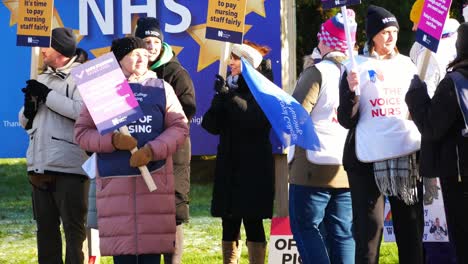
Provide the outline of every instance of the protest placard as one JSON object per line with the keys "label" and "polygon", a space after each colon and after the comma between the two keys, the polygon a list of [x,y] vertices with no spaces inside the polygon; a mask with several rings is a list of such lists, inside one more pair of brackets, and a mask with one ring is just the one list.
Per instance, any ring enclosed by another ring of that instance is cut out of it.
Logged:
{"label": "protest placard", "polygon": [[206,31],[206,38],[225,42],[238,43],[242,43],[244,31],[245,22],[246,0],[209,0]]}
{"label": "protest placard", "polygon": [[[444,207],[444,203],[439,180],[437,178],[437,184],[438,192],[433,196],[428,198],[426,192],[424,192],[424,225],[423,242],[448,242],[449,240],[448,229]],[[384,220],[384,242],[395,242],[392,214],[390,204],[387,198],[385,199]]]}
{"label": "protest placard", "polygon": [[31,46],[48,47],[50,46],[52,26],[52,17],[54,5],[53,4],[53,0],[19,0],[17,35],[17,46]]}
{"label": "protest placard", "polygon": [[[108,53],[98,58],[74,68],[71,72],[85,104],[88,109],[99,132],[102,135],[113,131],[119,129],[121,133],[130,135],[129,131],[126,125],[135,121],[143,117],[143,113],[134,94],[125,77],[113,53]],[[139,169],[150,191],[156,190],[156,186],[146,166],[141,166]],[[134,148],[131,152],[136,152],[138,148]]]}
{"label": "protest placard", "polygon": [[322,8],[324,9],[328,9],[337,7],[346,6],[357,4],[359,4],[362,2],[359,0],[322,0]]}
{"label": "protest placard", "polygon": [[276,217],[272,219],[271,228],[270,240],[269,245],[269,252],[268,263],[271,264],[288,264],[298,264],[302,263],[301,258],[297,249],[296,243],[293,238],[290,228],[290,224],[289,217]]}
{"label": "protest placard", "polygon": [[438,46],[442,35],[443,30],[451,4],[452,0],[426,0],[422,11],[420,20],[418,24],[418,28],[416,34],[416,41],[430,50],[437,53]]}
{"label": "protest placard", "polygon": [[101,135],[111,132],[142,117],[143,114],[135,97],[112,52],[98,58],[76,67],[72,71],[72,75],[77,85],[81,95],[95,123],[98,130]]}

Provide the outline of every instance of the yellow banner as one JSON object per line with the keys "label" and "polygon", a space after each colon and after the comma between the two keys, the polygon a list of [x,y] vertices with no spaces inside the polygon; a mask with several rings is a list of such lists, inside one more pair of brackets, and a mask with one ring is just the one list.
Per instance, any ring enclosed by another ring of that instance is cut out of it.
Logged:
{"label": "yellow banner", "polygon": [[238,32],[243,33],[245,24],[246,0],[209,0],[208,6],[207,27],[227,30],[233,32]]}
{"label": "yellow banner", "polygon": [[42,36],[46,37],[51,35],[52,25],[53,7],[53,0],[19,0],[18,19],[17,35],[30,36]]}

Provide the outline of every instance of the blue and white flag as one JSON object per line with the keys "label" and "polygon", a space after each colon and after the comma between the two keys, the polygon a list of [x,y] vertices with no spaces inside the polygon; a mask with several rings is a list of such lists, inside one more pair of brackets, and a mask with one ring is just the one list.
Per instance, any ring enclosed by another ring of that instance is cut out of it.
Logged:
{"label": "blue and white flag", "polygon": [[242,74],[252,94],[270,122],[272,126],[273,130],[280,140],[285,148],[294,145],[298,145],[305,149],[314,150],[318,150],[320,146],[318,138],[313,126],[312,120],[310,116],[307,112],[292,96],[288,94],[265,77],[255,69],[242,57]]}

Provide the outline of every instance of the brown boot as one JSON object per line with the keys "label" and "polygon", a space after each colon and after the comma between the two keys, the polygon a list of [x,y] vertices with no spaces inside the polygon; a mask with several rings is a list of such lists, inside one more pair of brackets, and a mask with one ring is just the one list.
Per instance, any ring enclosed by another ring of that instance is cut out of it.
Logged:
{"label": "brown boot", "polygon": [[222,241],[222,242],[223,264],[238,264],[239,258],[239,254],[240,250],[238,241]]}
{"label": "brown boot", "polygon": [[255,242],[247,241],[248,254],[249,258],[249,263],[252,264],[264,264],[265,262],[266,246],[266,242]]}

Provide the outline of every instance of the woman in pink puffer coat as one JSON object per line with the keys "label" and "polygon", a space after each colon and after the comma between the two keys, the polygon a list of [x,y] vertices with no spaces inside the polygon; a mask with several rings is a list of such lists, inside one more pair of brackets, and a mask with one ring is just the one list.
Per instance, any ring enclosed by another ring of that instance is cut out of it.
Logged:
{"label": "woman in pink puffer coat", "polygon": [[[96,191],[98,222],[101,256],[114,256],[114,263],[159,263],[160,253],[170,253],[174,251],[176,223],[175,218],[174,183],[172,161],[172,155],[184,141],[188,134],[187,120],[180,104],[172,88],[168,83],[156,78],[155,74],[147,69],[147,53],[144,42],[140,38],[128,37],[113,41],[111,49],[119,62],[124,74],[128,79],[133,92],[145,115],[137,121],[128,125],[131,136],[125,135],[118,132],[100,135],[86,107],[84,107],[75,125],[75,139],[84,150],[97,153],[97,166]],[[137,167],[147,165],[158,190],[151,192],[149,191]],[[139,151],[132,154],[128,151],[137,146]]]}

